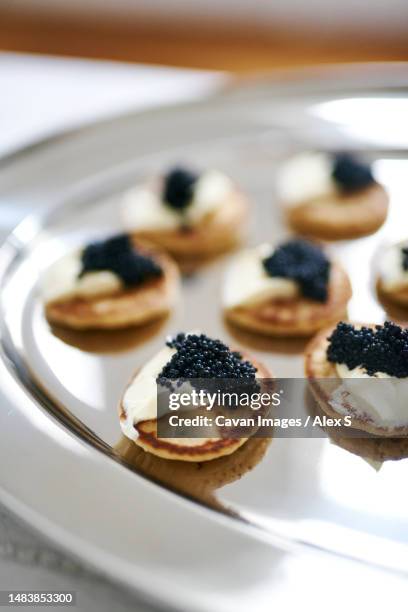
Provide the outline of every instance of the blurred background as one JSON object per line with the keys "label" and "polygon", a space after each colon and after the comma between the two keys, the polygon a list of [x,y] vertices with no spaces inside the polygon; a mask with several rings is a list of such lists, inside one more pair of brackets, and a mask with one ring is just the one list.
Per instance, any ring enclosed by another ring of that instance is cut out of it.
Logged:
{"label": "blurred background", "polygon": [[99,58],[201,68],[240,71],[254,71],[287,66],[334,62],[408,60],[408,1],[401,0],[271,0],[68,0],[0,0],[0,47],[5,50]]}

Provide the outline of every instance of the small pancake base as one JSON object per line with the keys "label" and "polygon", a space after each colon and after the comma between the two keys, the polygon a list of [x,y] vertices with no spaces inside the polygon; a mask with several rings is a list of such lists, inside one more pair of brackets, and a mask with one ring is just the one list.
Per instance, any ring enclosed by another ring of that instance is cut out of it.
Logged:
{"label": "small pancake base", "polygon": [[332,268],[329,290],[328,300],[322,304],[306,298],[299,298],[295,300],[276,300],[250,307],[235,307],[225,311],[226,319],[231,323],[247,330],[261,334],[279,337],[308,337],[320,329],[329,325],[333,322],[345,318],[347,305],[352,293],[351,285],[347,274],[339,264],[333,263]]}
{"label": "small pancake base", "polygon": [[[305,352],[305,373],[309,380],[310,389],[314,397],[325,414],[333,418],[337,418],[340,416],[346,416],[335,411],[330,404],[331,395],[341,384],[341,380],[338,376],[334,365],[327,360],[326,353],[328,345],[328,338],[335,327],[330,327],[321,331],[309,344]],[[408,436],[408,425],[395,428],[386,428],[378,425],[368,418],[358,418],[351,416],[351,428],[386,438],[402,438]],[[328,386],[322,383],[321,379],[330,379]],[[358,324],[356,327],[362,326],[364,324]]]}
{"label": "small pancake base", "polygon": [[[146,451],[165,459],[195,462],[208,461],[231,454],[246,443],[249,438],[208,438],[204,439],[196,438],[195,439],[171,438],[162,439],[157,436],[157,419],[139,422],[136,426],[138,435],[133,442]],[[247,355],[243,354],[243,358],[249,360],[257,369],[257,378],[272,378],[269,370],[262,364],[251,358]],[[122,399],[119,405],[119,418],[123,419],[125,416]],[[132,380],[136,377],[136,373]]]}
{"label": "small pancake base", "polygon": [[161,318],[167,315],[173,307],[178,290],[179,280],[179,273],[176,265],[165,253],[160,253],[155,249],[144,245],[141,251],[152,256],[159,263],[163,270],[163,276],[153,280],[133,289],[124,290],[119,293],[89,300],[78,298],[74,298],[59,302],[50,302],[45,305],[46,318],[51,324],[76,330],[104,329],[109,330],[143,325]]}
{"label": "small pancake base", "polygon": [[226,202],[199,224],[191,227],[181,227],[175,230],[147,230],[139,231],[135,230],[131,233],[135,240],[144,239],[159,246],[174,257],[178,261],[205,258],[228,251],[240,244],[248,213],[248,203],[241,191],[235,190]]}
{"label": "small pancake base", "polygon": [[287,208],[286,214],[289,225],[299,234],[324,240],[337,240],[357,238],[369,235],[375,232],[382,226],[386,219],[388,211],[388,195],[386,191],[380,184],[376,183],[368,188],[353,194],[343,196],[335,194]]}

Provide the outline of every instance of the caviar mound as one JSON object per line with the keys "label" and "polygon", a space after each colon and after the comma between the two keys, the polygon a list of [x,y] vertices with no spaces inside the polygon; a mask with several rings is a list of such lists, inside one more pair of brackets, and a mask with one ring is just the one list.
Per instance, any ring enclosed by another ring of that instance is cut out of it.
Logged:
{"label": "caviar mound", "polygon": [[[157,434],[157,419],[151,419],[137,423],[135,426],[138,436],[133,442],[147,452],[165,459],[192,462],[210,461],[231,454],[246,443],[249,438],[233,438],[223,437],[219,431],[217,437],[207,438],[159,438]],[[271,379],[271,373],[265,366],[247,355],[241,355],[242,362],[250,364],[256,372],[256,378]],[[119,405],[119,419],[126,418],[122,400]],[[181,340],[180,335],[175,338],[176,343]],[[136,377],[137,372],[130,382]]]}
{"label": "caviar mound", "polygon": [[[348,413],[348,403],[343,404],[344,413],[340,415],[340,413],[334,410],[331,403],[332,395],[342,384],[342,379],[338,376],[334,362],[328,360],[327,354],[329,345],[329,339],[335,330],[337,326],[332,326],[322,330],[314,337],[306,348],[305,353],[305,373],[309,382],[309,387],[313,396],[318,403],[320,407],[329,417],[336,418]],[[390,427],[383,426],[369,418],[364,418],[351,414],[351,428],[386,438],[396,438],[408,436],[408,422],[406,426]],[[357,330],[364,328],[375,330],[377,326],[373,325],[355,324],[352,326]]]}
{"label": "caviar mound", "polygon": [[352,155],[343,153],[335,156],[333,166],[332,177],[339,188],[346,192],[358,191],[371,186],[375,181],[370,166],[363,163],[353,157]]}
{"label": "caviar mound", "polygon": [[345,364],[350,370],[359,367],[364,369],[368,375],[373,376],[379,371],[394,377],[403,378],[408,376],[408,330],[403,328],[387,320],[383,325],[377,325],[373,328],[364,326],[357,328],[352,324],[340,322],[328,339],[327,360],[333,363]]}
{"label": "caviar mound", "polygon": [[334,262],[331,266],[327,299],[324,303],[301,296],[296,298],[282,300],[274,299],[267,300],[263,303],[250,306],[240,306],[225,309],[225,318],[234,325],[258,334],[280,337],[305,337],[310,336],[319,330],[347,316],[347,305],[352,293],[351,285],[347,274],[338,263]]}
{"label": "caviar mound", "polygon": [[175,338],[168,341],[166,345],[177,350],[176,352],[160,373],[157,380],[168,379],[174,380],[179,379],[221,378],[236,379],[255,379],[256,369],[249,361],[244,360],[239,352],[230,350],[222,341],[210,338],[204,334],[189,334],[179,333]]}
{"label": "caviar mound", "polygon": [[199,175],[183,168],[175,168],[166,174],[164,178],[163,193],[162,197],[164,202],[175,210],[181,212],[192,202],[194,194],[194,188]]}
{"label": "caviar mound", "polygon": [[269,276],[287,278],[294,280],[299,286],[303,296],[320,302],[326,302],[328,294],[328,285],[330,270],[330,262],[321,249],[312,243],[302,240],[292,240],[276,248],[271,255],[263,260],[263,267]]}
{"label": "caviar mound", "polygon": [[177,266],[167,255],[144,243],[138,242],[137,247],[139,253],[153,260],[162,272],[159,276],[152,277],[139,285],[127,287],[111,296],[97,297],[93,299],[73,298],[58,302],[45,303],[45,312],[47,320],[52,324],[77,330],[98,329],[118,329],[133,326],[140,326],[166,316],[174,306],[179,288],[179,274]]}
{"label": "caviar mound", "polygon": [[126,287],[133,287],[138,286],[149,280],[162,276],[163,272],[157,261],[145,253],[143,254],[132,242],[130,238],[127,234],[123,234],[101,241],[89,244],[84,249],[81,256],[82,262],[82,268],[79,276],[81,277],[89,272],[100,271],[110,271],[118,276]]}
{"label": "caviar mound", "polygon": [[186,225],[182,223],[184,215],[180,215],[180,227],[173,229],[157,229],[133,230],[132,235],[135,240],[145,240],[158,246],[170,254],[181,264],[193,262],[199,262],[211,257],[228,251],[239,245],[245,232],[249,206],[246,197],[237,188],[233,188],[229,196],[218,209],[212,212],[195,225]]}

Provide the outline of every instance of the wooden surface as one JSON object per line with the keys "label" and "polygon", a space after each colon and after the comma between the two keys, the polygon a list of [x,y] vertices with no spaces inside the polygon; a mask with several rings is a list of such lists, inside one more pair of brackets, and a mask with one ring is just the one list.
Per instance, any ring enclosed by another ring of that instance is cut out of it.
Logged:
{"label": "wooden surface", "polygon": [[7,50],[139,62],[180,66],[250,72],[280,67],[309,65],[319,63],[375,61],[408,60],[408,37],[382,37],[380,29],[375,38],[325,35],[323,31],[318,36],[288,32],[229,30],[219,26],[210,28],[198,24],[180,25],[135,23],[129,24],[120,23],[57,21],[35,16],[27,17],[5,14],[0,11],[0,49]]}

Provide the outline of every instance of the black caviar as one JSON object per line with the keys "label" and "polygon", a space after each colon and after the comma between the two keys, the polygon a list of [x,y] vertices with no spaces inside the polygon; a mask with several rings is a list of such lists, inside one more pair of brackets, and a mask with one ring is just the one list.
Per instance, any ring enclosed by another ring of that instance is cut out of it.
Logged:
{"label": "black caviar", "polygon": [[220,340],[210,338],[204,334],[188,334],[180,333],[165,344],[171,348],[177,349],[175,353],[159,374],[157,381],[160,382],[164,379],[176,380],[183,379],[223,378],[228,379],[255,379],[256,369],[249,361],[244,360],[239,352],[232,351]]}
{"label": "black caviar", "polygon": [[268,257],[263,259],[262,263],[268,275],[272,277],[280,277],[292,279],[299,285],[303,296],[321,302],[326,302],[328,294],[328,286],[330,270],[330,262],[320,248],[313,244],[304,240],[292,240],[280,246]]}
{"label": "black caviar", "polygon": [[160,266],[151,258],[138,252],[132,243],[129,235],[118,235],[103,241],[92,243],[85,247],[82,253],[82,267],[79,277],[82,277],[86,272],[103,271],[110,271],[116,274],[123,281],[124,285],[129,287],[139,285],[148,280],[162,276],[163,272]]}
{"label": "black caviar", "polygon": [[176,210],[182,212],[185,208],[191,204],[193,198],[195,185],[198,178],[198,175],[188,170],[181,168],[174,168],[164,176],[163,195],[164,202]]}
{"label": "black caviar", "polygon": [[394,377],[403,378],[408,376],[408,331],[391,322],[386,322],[382,325],[377,325],[373,328],[364,327],[357,329],[351,324],[340,322],[329,338],[329,345],[327,351],[327,359],[331,362],[347,365],[350,370],[361,366],[371,377],[377,372],[382,372]]}
{"label": "black caviar", "polygon": [[403,249],[402,247],[402,264],[403,270],[408,270],[408,247],[404,247]]}
{"label": "black caviar", "polygon": [[335,156],[333,165],[332,176],[337,185],[345,192],[349,192],[358,191],[372,185],[375,181],[369,165],[364,164],[350,155],[343,153]]}

